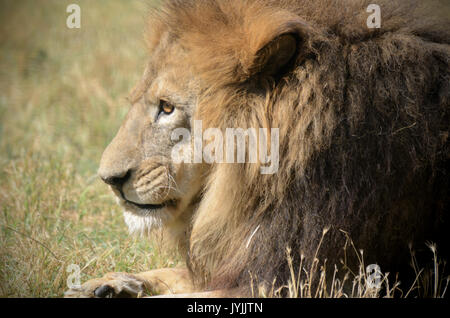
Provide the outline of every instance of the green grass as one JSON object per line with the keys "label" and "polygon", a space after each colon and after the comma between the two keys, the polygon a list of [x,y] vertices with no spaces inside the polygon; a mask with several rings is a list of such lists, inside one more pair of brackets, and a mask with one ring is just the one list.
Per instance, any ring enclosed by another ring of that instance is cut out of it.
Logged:
{"label": "green grass", "polygon": [[141,75],[147,54],[143,36],[147,6],[143,1],[104,0],[92,1],[77,1],[81,8],[81,29],[67,29],[66,24],[66,6],[74,1],[56,0],[1,0],[0,8],[0,297],[60,297],[67,288],[67,266],[72,263],[81,266],[81,282],[111,271],[137,272],[159,267],[176,265],[177,259],[164,255],[147,240],[128,236],[121,212],[107,187],[99,181],[96,174],[102,151],[113,137],[128,109],[126,96]]}

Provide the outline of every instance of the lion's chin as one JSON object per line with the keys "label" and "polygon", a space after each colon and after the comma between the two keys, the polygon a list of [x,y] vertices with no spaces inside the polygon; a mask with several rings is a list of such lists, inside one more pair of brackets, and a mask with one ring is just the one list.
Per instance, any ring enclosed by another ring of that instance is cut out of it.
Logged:
{"label": "lion's chin", "polygon": [[120,205],[124,210],[124,220],[128,227],[130,234],[136,234],[140,235],[149,234],[154,230],[162,228],[172,217],[171,208],[169,207],[164,207],[156,209],[143,209],[127,203],[122,200],[118,200]]}
{"label": "lion's chin", "polygon": [[154,230],[162,228],[165,224],[170,219],[170,215],[166,209],[161,209],[157,211],[153,211],[150,213],[144,211],[140,212],[135,210],[131,211],[126,209],[124,211],[124,219],[130,233],[131,234],[135,234],[142,235],[149,234]]}

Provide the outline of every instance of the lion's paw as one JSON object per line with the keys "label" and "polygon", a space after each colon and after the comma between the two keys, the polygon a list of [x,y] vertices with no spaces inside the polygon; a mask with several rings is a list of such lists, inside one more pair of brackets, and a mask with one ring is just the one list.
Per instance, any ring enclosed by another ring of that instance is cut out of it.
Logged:
{"label": "lion's paw", "polygon": [[140,297],[145,291],[145,283],[132,274],[124,273],[107,273],[104,277],[87,281],[78,288],[75,287],[70,289],[64,293],[64,298],[112,298],[135,297]]}

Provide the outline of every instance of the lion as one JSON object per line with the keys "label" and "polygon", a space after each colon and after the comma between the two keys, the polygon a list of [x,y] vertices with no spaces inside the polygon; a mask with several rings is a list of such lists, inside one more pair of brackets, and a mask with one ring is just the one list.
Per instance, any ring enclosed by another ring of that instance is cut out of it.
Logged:
{"label": "lion", "polygon": [[[83,284],[81,288],[69,290],[65,295],[85,297],[138,296],[148,289],[153,294],[204,297],[249,296],[252,276],[263,284],[284,286],[291,275],[286,253],[287,247],[294,251],[291,261],[295,269],[301,261],[308,267],[317,258],[336,265],[344,257],[342,247],[347,233],[363,251],[366,264],[377,263],[384,270],[395,272],[409,263],[409,245],[420,251],[426,241],[437,242],[442,256],[448,254],[449,157],[450,29],[448,21],[440,22],[414,1],[378,1],[382,13],[381,28],[369,28],[367,22],[369,1],[351,0],[344,1],[322,0],[315,1],[227,0],[184,1],[168,0],[152,11],[146,38],[151,56],[142,78],[130,96],[132,107],[114,139],[103,153],[98,174],[111,188],[124,210],[125,220],[131,233],[150,233],[162,228],[186,256],[186,268],[156,269],[140,274],[111,273]],[[172,156],[174,147],[188,152],[194,140],[180,144],[171,137],[177,127],[193,131],[194,120],[201,120],[203,128],[278,128],[279,170],[272,174],[260,173],[264,161],[235,163],[174,161]]]}

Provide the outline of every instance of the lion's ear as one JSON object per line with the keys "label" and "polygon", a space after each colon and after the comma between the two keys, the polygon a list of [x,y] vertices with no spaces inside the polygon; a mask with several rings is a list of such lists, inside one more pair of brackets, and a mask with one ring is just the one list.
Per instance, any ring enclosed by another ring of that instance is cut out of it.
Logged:
{"label": "lion's ear", "polygon": [[305,54],[305,46],[304,45],[308,37],[308,27],[302,22],[294,21],[296,22],[291,21],[278,28],[276,32],[260,47],[254,57],[252,65],[249,69],[252,75],[260,74],[275,77],[281,77],[286,73],[299,56]]}
{"label": "lion's ear", "polygon": [[252,68],[252,73],[261,73],[272,76],[280,75],[281,72],[293,58],[297,51],[297,39],[291,34],[284,34],[276,38],[261,49],[256,56],[255,62]]}

